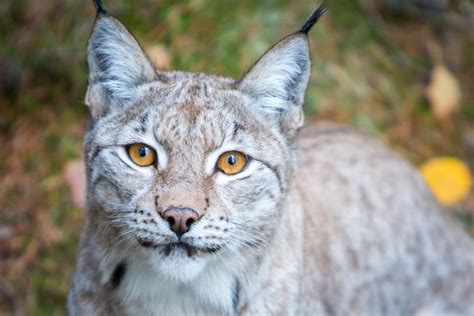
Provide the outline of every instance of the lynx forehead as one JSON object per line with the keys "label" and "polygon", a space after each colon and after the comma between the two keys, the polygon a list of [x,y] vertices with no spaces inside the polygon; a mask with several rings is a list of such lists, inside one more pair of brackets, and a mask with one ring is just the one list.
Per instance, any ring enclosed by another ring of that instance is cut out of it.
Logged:
{"label": "lynx forehead", "polygon": [[[421,314],[470,311],[465,303],[474,292],[474,285],[459,277],[474,273],[474,258],[463,255],[474,249],[470,239],[446,219],[412,168],[383,146],[345,127],[323,124],[306,130],[297,144],[298,133],[303,124],[302,104],[311,69],[307,33],[326,9],[323,5],[313,12],[300,30],[286,37],[272,47],[238,80],[210,75],[155,69],[135,39],[120,22],[108,14],[100,1],[95,1],[98,13],[88,44],[89,84],[85,100],[91,114],[91,123],[85,139],[87,175],[87,212],[74,279],[69,293],[68,310],[73,315],[276,315]],[[297,170],[297,154],[301,165]]]}

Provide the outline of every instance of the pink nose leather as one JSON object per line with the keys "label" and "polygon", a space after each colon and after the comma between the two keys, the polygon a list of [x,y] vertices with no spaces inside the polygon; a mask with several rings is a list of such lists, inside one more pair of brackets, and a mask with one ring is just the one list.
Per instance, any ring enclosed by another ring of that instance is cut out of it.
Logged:
{"label": "pink nose leather", "polygon": [[170,229],[176,233],[178,237],[180,237],[189,230],[190,226],[199,219],[198,213],[189,208],[184,208],[172,207],[168,209],[163,213],[163,218],[169,223]]}

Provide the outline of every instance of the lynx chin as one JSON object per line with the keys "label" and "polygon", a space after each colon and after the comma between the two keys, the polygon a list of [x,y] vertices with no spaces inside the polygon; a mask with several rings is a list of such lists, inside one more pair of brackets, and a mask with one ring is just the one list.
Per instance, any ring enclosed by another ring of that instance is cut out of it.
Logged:
{"label": "lynx chin", "polygon": [[85,99],[91,115],[90,127],[85,137],[85,158],[87,170],[87,206],[76,269],[69,292],[68,309],[70,315],[426,315],[474,315],[474,242],[440,208],[413,167],[381,144],[347,127],[328,123],[303,127],[303,102],[311,68],[307,34],[326,9],[324,4],[313,12],[300,30],[278,41],[239,79],[196,73],[158,70],[152,65],[136,40],[120,22],[107,13],[100,1],[96,0],[97,16],[88,44],[89,84]]}

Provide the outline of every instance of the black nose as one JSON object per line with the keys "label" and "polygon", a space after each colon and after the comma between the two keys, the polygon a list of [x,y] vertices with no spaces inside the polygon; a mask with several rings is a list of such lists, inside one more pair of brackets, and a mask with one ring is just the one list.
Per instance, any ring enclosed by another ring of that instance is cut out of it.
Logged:
{"label": "black nose", "polygon": [[170,229],[176,233],[178,237],[180,237],[187,232],[192,224],[199,219],[199,215],[193,209],[187,208],[170,207],[162,214],[163,218],[170,224]]}

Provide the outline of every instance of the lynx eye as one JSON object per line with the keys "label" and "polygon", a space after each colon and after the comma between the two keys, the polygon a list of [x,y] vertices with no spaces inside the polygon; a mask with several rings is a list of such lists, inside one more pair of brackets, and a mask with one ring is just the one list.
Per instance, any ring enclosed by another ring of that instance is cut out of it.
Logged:
{"label": "lynx eye", "polygon": [[216,165],[217,169],[228,175],[232,175],[236,174],[240,172],[244,169],[247,164],[248,159],[246,155],[240,152],[234,151],[230,151],[222,154],[218,159]]}
{"label": "lynx eye", "polygon": [[156,160],[156,152],[149,146],[145,144],[141,143],[136,143],[128,146],[127,148],[129,156],[132,161],[139,166],[144,167],[152,165]]}

